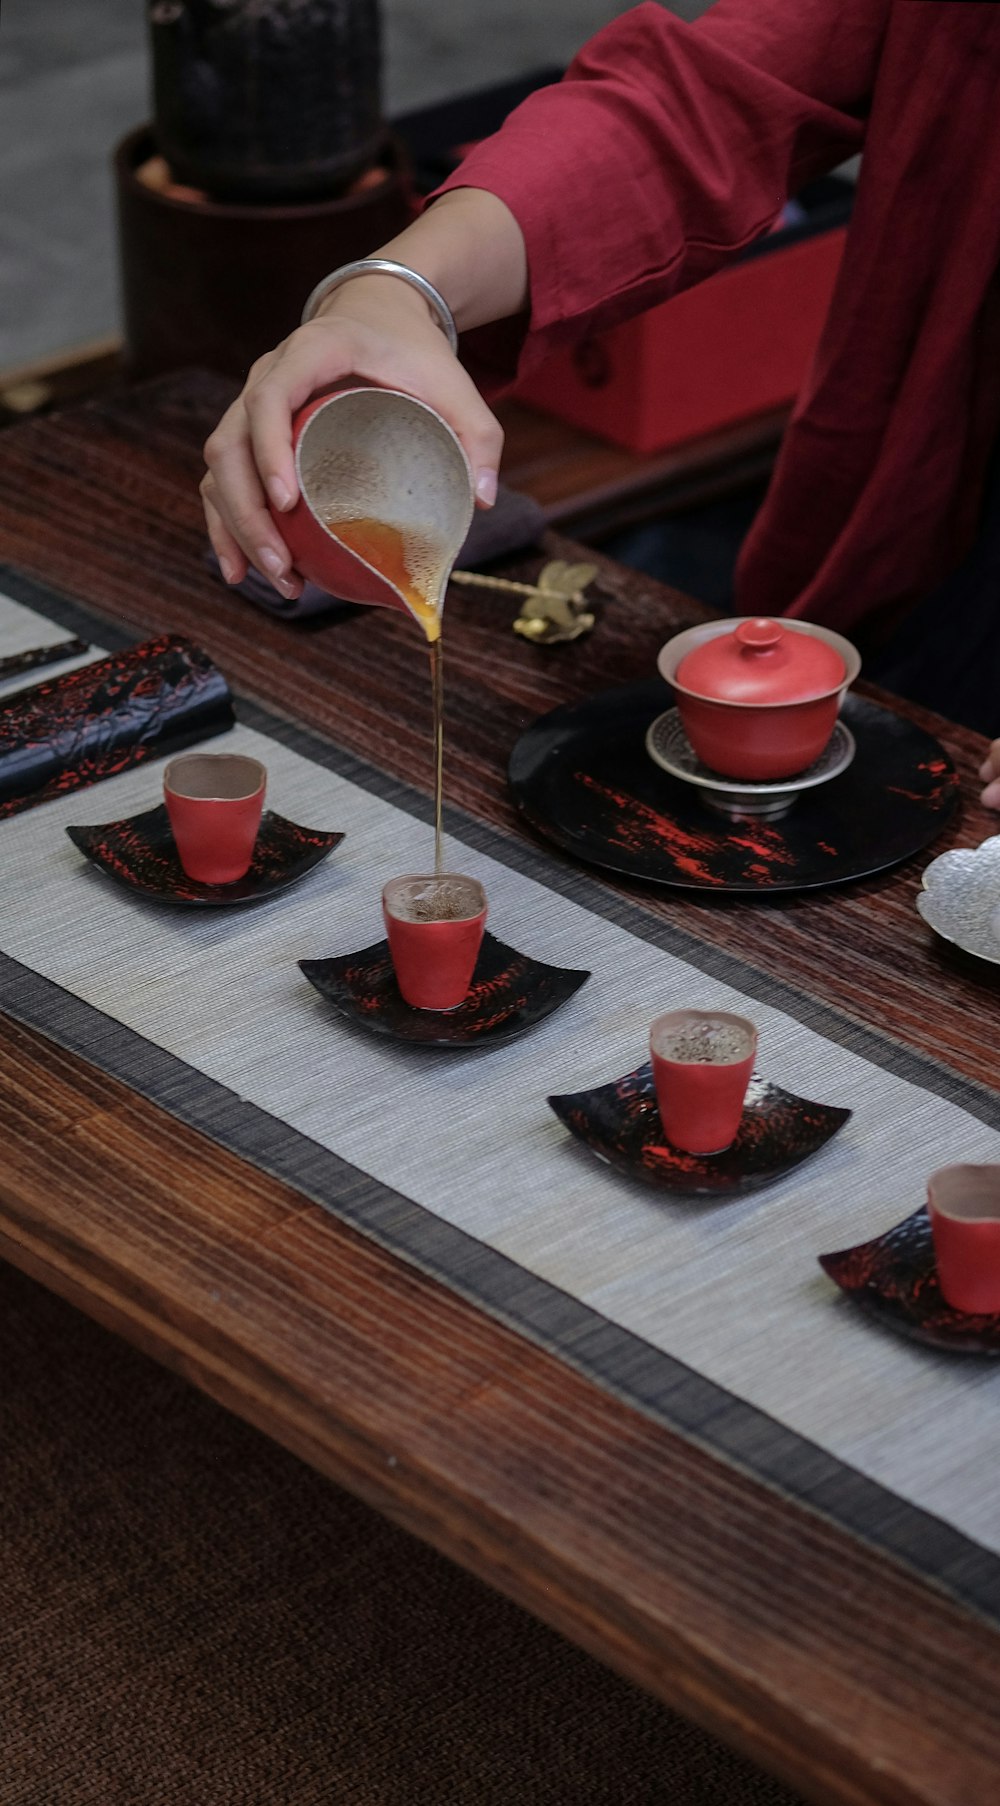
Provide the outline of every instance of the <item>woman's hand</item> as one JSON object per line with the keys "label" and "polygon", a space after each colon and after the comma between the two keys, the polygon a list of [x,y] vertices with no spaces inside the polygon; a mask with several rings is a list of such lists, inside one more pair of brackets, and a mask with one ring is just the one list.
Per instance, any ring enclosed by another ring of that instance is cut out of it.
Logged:
{"label": "woman's hand", "polygon": [[[402,278],[383,274],[364,274],[334,290],[314,318],[254,364],[245,387],[205,444],[207,470],[201,489],[209,535],[226,581],[237,584],[252,563],[286,599],[300,595],[303,584],[267,503],[280,515],[293,507],[298,497],[290,426],[294,414],[314,394],[352,377],[404,391],[434,407],[456,431],[470,460],[478,503],[488,508],[495,499],[503,435],[500,426],[452,352],[425,298]],[[445,294],[462,329],[518,311],[526,302],[526,268],[521,230],[505,206],[486,191],[466,189],[445,195],[397,239],[377,253],[419,269]]]}
{"label": "woman's hand", "polygon": [[1000,810],[1000,738],[993,741],[987,757],[979,769],[979,776],[984,781],[985,787],[981,795],[981,801],[989,807]]}

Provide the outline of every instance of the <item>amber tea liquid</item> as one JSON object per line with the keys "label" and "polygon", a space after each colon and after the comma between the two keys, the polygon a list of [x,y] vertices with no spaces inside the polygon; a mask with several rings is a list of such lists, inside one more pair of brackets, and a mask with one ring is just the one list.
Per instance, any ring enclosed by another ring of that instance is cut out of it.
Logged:
{"label": "amber tea liquid", "polygon": [[[406,538],[399,528],[370,518],[343,520],[330,518],[326,523],[344,545],[359,556],[399,591],[422,626],[428,642],[431,668],[435,786],[435,876],[443,871],[442,811],[443,807],[443,680],[441,615],[419,583],[413,568],[419,561],[420,548]],[[429,547],[425,560],[432,570],[440,557]]]}

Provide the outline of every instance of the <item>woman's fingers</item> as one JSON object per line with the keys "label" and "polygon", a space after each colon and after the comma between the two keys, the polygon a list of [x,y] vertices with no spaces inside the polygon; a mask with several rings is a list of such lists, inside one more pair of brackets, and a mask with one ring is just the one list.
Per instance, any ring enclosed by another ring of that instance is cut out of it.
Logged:
{"label": "woman's fingers", "polygon": [[227,529],[212,499],[212,478],[206,475],[201,484],[201,493],[209,539],[219,563],[220,571],[228,584],[238,584],[245,577],[247,570],[247,561],[242,549]]}
{"label": "woman's fingers", "polygon": [[356,373],[378,384],[403,390],[433,407],[455,431],[469,459],[477,499],[483,507],[492,505],[496,496],[499,465],[504,441],[503,430],[461,364],[455,358],[435,325],[418,339],[398,339],[387,345],[381,338],[358,334]]}
{"label": "woman's fingers", "polygon": [[453,362],[447,369],[447,382],[439,385],[436,395],[422,395],[416,387],[412,391],[421,399],[428,400],[447,420],[459,437],[470,463],[476,500],[482,507],[491,507],[496,500],[499,468],[505,437],[499,423],[460,364]]}
{"label": "woman's fingers", "polygon": [[267,577],[282,596],[297,597],[303,588],[277,521],[297,500],[298,490],[292,442],[292,423],[297,411],[311,396],[349,378],[405,392],[435,408],[456,432],[469,460],[477,502],[487,508],[495,500],[504,433],[429,314],[422,299],[404,284],[383,277],[350,283],[335,299],[339,306],[297,330],[253,367],[242,395],[226,413],[204,447],[208,471],[202,490],[209,534],[229,581],[240,581],[248,561]]}
{"label": "woman's fingers", "polygon": [[272,506],[280,513],[290,509],[298,497],[298,488],[292,441],[292,421],[296,412],[314,393],[335,383],[350,372],[350,350],[344,333],[321,335],[312,327],[298,329],[269,357],[253,368],[243,398],[245,429],[248,434],[253,463]]}
{"label": "woman's fingers", "polygon": [[[301,594],[301,581],[293,571],[290,554],[270,514],[249,441],[242,400],[233,405],[205,444],[205,456],[209,472],[202,489],[210,535],[214,526],[208,512],[210,505],[216,524],[247,560],[269,579],[281,595],[291,598]],[[232,546],[212,539],[218,553],[232,557]]]}
{"label": "woman's fingers", "polygon": [[1000,810],[1000,738],[993,742],[989,752],[979,769],[979,776],[986,784],[981,796],[981,801],[988,807]]}
{"label": "woman's fingers", "polygon": [[312,394],[348,376],[406,392],[434,407],[453,427],[469,458],[478,501],[487,507],[495,500],[498,468],[503,445],[502,429],[434,324],[398,310],[399,320],[386,316],[383,328],[339,315],[323,316],[292,334],[248,385],[243,399],[254,464],[273,504],[281,511],[293,505],[297,492],[290,423],[296,412]]}

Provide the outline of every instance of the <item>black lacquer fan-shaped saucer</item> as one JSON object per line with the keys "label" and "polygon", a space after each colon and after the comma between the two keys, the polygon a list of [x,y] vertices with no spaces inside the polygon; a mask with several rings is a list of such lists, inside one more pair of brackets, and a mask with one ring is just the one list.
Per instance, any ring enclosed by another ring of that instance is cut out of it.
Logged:
{"label": "black lacquer fan-shaped saucer", "polygon": [[447,1048],[494,1047],[521,1034],[564,1004],[590,977],[589,971],[563,969],[540,962],[504,944],[487,932],[484,937],[469,993],[457,1010],[432,1011],[413,1008],[403,1000],[396,983],[387,940],[340,958],[300,961],[300,968],[317,990],[347,1019],[375,1033],[414,1045]]}
{"label": "black lacquer fan-shaped saucer", "polygon": [[852,1111],[813,1102],[786,1091],[757,1075],[750,1082],[739,1132],[731,1147],[715,1155],[695,1155],[675,1148],[665,1139],[659,1114],[651,1063],[647,1063],[608,1085],[576,1093],[550,1096],[547,1102],[566,1127],[598,1157],[626,1175],[669,1192],[718,1197],[733,1196],[755,1190],[779,1178],[818,1151],[849,1119]]}
{"label": "black lacquer fan-shaped saucer", "polygon": [[75,825],[67,827],[67,835],[94,865],[135,893],[154,901],[191,906],[226,906],[263,900],[300,880],[329,854],[344,838],[342,833],[307,829],[269,810],[264,811],[251,865],[244,877],[230,884],[209,884],[190,878],[180,865],[165,805],[141,814],[100,825]]}
{"label": "black lacquer fan-shaped saucer", "polygon": [[975,1315],[959,1311],[945,1301],[938,1280],[930,1220],[925,1206],[878,1237],[845,1250],[819,1256],[819,1264],[835,1283],[883,1326],[936,1349],[1000,1357],[1000,1315]]}
{"label": "black lacquer fan-shaped saucer", "polygon": [[804,792],[781,820],[729,820],[706,806],[693,786],[669,775],[651,760],[646,747],[647,730],[670,703],[672,693],[659,678],[598,694],[578,704],[558,708],[534,723],[516,743],[509,764],[509,783],[518,806],[533,826],[566,852],[597,866],[644,880],[721,896],[732,893],[768,895],[847,882],[892,866],[925,847],[942,830],[958,800],[958,774],[939,741],[900,716],[852,693],[845,700],[842,716],[857,745],[852,763],[830,782]]}

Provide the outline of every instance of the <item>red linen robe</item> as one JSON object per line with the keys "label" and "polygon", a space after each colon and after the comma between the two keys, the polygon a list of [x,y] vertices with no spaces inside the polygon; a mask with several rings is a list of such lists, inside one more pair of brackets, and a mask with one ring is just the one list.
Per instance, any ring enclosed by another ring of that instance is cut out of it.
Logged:
{"label": "red linen robe", "polygon": [[554,347],[655,304],[711,273],[771,225],[788,195],[864,147],[863,166],[843,264],[815,363],[798,400],[766,501],[742,553],[737,578],[741,611],[801,615],[849,632],[862,625],[880,637],[955,567],[975,533],[986,459],[1000,428],[1000,6],[968,0],[722,0],[692,25],[647,1],[602,30],[575,59],[562,83],[530,97],[496,135],[472,151],[447,185],[492,189],[511,208],[526,234],[532,307],[519,355],[522,373]]}

